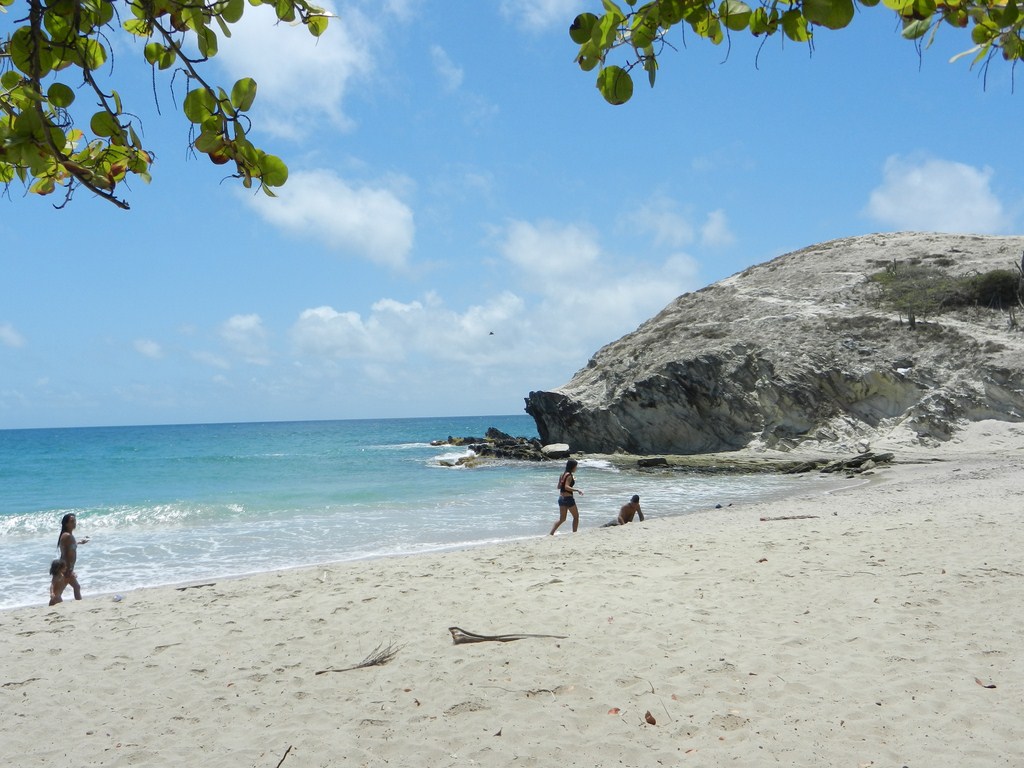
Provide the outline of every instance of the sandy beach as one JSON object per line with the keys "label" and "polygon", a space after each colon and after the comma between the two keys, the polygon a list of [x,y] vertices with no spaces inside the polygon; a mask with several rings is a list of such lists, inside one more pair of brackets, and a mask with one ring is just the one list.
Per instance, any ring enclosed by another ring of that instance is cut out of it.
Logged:
{"label": "sandy beach", "polygon": [[[338,766],[906,766],[910,768],[1024,766],[1024,568],[1023,563],[1024,437],[1015,425],[983,422],[937,449],[895,447],[897,462],[825,495],[817,488],[791,498],[663,520],[653,508],[646,522],[450,553],[334,565],[228,581],[92,597],[85,601],[0,612],[0,757],[10,766],[193,766],[279,768]],[[455,645],[449,627],[484,635],[558,635]],[[391,650],[388,663],[357,667],[375,652]],[[538,517],[538,533],[555,520],[551,510]],[[587,525],[608,513],[589,510],[581,504]]]}

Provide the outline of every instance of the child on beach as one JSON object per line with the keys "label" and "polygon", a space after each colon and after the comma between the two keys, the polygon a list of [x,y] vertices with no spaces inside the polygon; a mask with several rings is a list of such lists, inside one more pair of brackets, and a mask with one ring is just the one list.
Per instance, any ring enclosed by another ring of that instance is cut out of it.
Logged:
{"label": "child on beach", "polygon": [[62,602],[62,594],[67,585],[66,572],[66,563],[61,559],[56,559],[52,561],[50,568],[51,581],[49,607]]}

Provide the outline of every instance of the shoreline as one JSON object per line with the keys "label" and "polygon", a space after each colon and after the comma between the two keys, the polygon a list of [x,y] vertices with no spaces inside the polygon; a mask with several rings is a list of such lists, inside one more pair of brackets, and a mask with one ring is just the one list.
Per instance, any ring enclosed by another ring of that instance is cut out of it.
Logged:
{"label": "shoreline", "polygon": [[[254,578],[275,574],[344,566],[372,561],[411,557],[434,556],[491,547],[500,547],[518,542],[544,538],[557,514],[538,514],[536,531],[531,534],[491,540],[435,544],[418,551],[406,551],[371,554],[313,563],[301,563],[255,571],[202,575],[161,583],[130,585],[90,592],[86,580],[84,602],[91,600],[108,600],[119,595],[124,598],[141,591],[165,589],[181,590],[190,588],[201,582],[218,582]],[[827,475],[814,470],[792,475],[793,485],[785,488],[766,488],[753,500],[741,498],[733,501],[726,497],[713,506],[700,507],[681,512],[646,512],[648,520],[682,518],[718,513],[722,510],[781,500],[808,493],[821,494],[864,482],[868,475]],[[622,473],[642,475],[657,472],[690,471],[693,467],[685,463],[690,457],[668,457],[682,460],[667,467],[639,468],[634,462],[623,462],[623,454],[615,454],[615,462],[606,454],[580,454],[580,460],[614,463]],[[618,510],[610,507],[598,512],[588,510],[583,513],[580,534],[586,535],[600,529]],[[748,474],[753,477],[763,474],[780,476],[786,473],[776,468],[748,470],[750,460],[740,457],[737,465],[713,474],[731,475]],[[37,602],[0,607],[0,615],[13,611],[45,607],[45,582],[41,582],[40,598]],[[767,458],[768,464],[777,467],[779,462],[787,466],[804,462],[787,459]],[[822,487],[807,489],[806,484],[817,484]],[[73,602],[66,591],[64,603]],[[564,526],[560,534],[568,533],[568,528]]]}
{"label": "shoreline", "polygon": [[[1018,510],[1024,490],[1019,435],[1000,426],[1001,445],[988,438],[919,454],[946,459],[893,465],[851,487],[603,529],[439,553],[413,555],[250,576],[180,591],[167,586],[131,592],[121,603],[101,599],[3,612],[0,740],[25,764],[68,762],[83,766],[276,766],[655,765],[909,765],[1018,766],[1022,760],[1024,660],[1020,648],[1023,531]],[[521,633],[564,636],[454,645],[448,627],[486,635]],[[339,671],[358,665],[382,647],[396,652],[387,663]],[[61,741],[52,737],[52,705],[64,701]]]}

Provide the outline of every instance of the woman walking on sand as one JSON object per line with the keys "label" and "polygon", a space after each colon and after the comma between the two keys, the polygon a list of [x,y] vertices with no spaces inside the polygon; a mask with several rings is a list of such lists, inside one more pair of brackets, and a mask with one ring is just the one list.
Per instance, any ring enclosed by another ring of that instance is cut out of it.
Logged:
{"label": "woman walking on sand", "polygon": [[583,494],[582,490],[575,488],[575,478],[574,473],[578,465],[577,460],[569,459],[558,483],[559,497],[558,496],[559,519],[552,528],[549,535],[554,535],[561,524],[565,522],[567,514],[571,513],[573,519],[571,531],[576,532],[578,528],[579,518],[576,502],[573,494]]}
{"label": "woman walking on sand", "polygon": [[[60,557],[64,564],[64,575],[63,579],[64,585],[59,588],[61,593],[67,584],[72,587],[75,600],[81,600],[82,598],[80,586],[74,569],[77,561],[77,545],[86,543],[88,539],[75,540],[74,531],[77,526],[77,518],[72,512],[64,515],[61,521],[61,531],[58,541],[58,546]],[[56,602],[60,602],[60,597],[58,593]]]}

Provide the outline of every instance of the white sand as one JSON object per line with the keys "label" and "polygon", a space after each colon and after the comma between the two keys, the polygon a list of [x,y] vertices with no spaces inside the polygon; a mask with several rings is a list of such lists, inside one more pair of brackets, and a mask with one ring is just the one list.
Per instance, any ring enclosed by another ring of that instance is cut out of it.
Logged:
{"label": "white sand", "polygon": [[[327,766],[885,766],[982,768],[1024,765],[1024,534],[1020,525],[1024,490],[1023,436],[1013,425],[985,423],[936,451],[897,451],[898,464],[847,490],[609,529],[595,529],[488,548],[279,573],[179,591],[171,588],[129,592],[120,603],[107,597],[0,613],[0,756],[5,766],[172,766],[300,768]],[[480,634],[537,633],[568,636],[454,645],[448,630],[452,624]],[[317,675],[317,671],[356,665],[382,643],[398,649],[387,665]],[[548,528],[554,515],[538,520],[538,532]]]}

